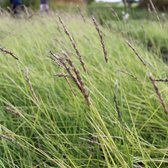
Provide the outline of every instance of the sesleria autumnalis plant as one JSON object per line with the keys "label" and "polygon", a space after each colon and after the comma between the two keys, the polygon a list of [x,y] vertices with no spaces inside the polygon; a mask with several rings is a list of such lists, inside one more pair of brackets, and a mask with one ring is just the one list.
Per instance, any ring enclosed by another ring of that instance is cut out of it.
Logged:
{"label": "sesleria autumnalis plant", "polygon": [[[167,21],[164,22],[163,29],[160,29],[157,19],[152,21],[144,19],[138,20],[129,20],[127,24],[120,21],[111,20],[101,27],[103,34],[104,47],[108,53],[108,65],[104,61],[105,57],[101,57],[102,49],[101,39],[91,17],[85,17],[85,23],[81,15],[71,15],[59,13],[63,24],[57,22],[57,17],[53,14],[39,16],[35,15],[27,20],[22,19],[17,20],[8,16],[4,16],[0,18],[0,44],[20,57],[18,62],[11,58],[4,57],[4,52],[0,51],[0,126],[0,167],[44,167],[51,168],[55,167],[68,168],[84,167],[88,168],[117,167],[127,168],[148,167],[167,167],[167,163],[168,151],[167,146],[168,118],[167,114],[163,112],[163,106],[159,98],[159,93],[166,108],[167,106],[168,96],[167,83],[161,81],[166,81],[167,77],[167,65],[162,61],[157,52],[150,51],[146,43],[149,39],[154,41],[156,34],[158,43],[152,47],[157,51],[166,43],[167,33]],[[81,55],[88,73],[85,73],[76,51],[75,46],[76,46]],[[146,72],[151,72],[153,75],[152,82]],[[48,51],[54,51],[49,54],[52,61],[47,59]],[[125,39],[129,39],[131,45],[126,44]],[[30,70],[23,73],[26,67]],[[66,31],[71,32],[68,37]],[[154,85],[158,85],[158,92]],[[144,30],[138,25],[143,25]],[[71,40],[75,41],[74,47]],[[146,65],[144,67],[143,60]]]}

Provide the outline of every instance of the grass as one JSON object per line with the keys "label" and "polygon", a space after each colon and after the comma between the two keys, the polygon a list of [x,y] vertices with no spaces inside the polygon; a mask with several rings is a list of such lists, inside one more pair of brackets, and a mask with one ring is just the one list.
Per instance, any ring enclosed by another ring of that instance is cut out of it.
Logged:
{"label": "grass", "polygon": [[[162,46],[167,47],[167,41],[168,37],[166,33],[168,24],[166,20],[161,20],[162,28],[156,20],[135,20],[131,19],[127,22],[107,20],[103,26],[99,25],[99,29],[103,32],[103,40],[107,51],[108,63],[105,62],[100,39],[93,22],[90,17],[86,17],[86,22],[84,22],[80,15],[72,14],[61,14],[62,19],[73,39],[86,65],[87,72],[83,72],[78,56],[57,17],[54,13],[47,16],[35,16],[29,20],[23,19],[15,19],[8,16],[1,16],[0,25],[0,36],[1,40],[0,45],[15,54],[19,59],[18,61],[2,52],[0,54],[0,126],[0,167],[4,168],[9,167],[19,167],[23,168],[42,167],[67,167],[86,167],[90,168],[105,167],[120,167],[124,168],[129,167],[161,167],[166,168],[168,165],[168,154],[167,143],[168,125],[167,121],[168,117],[163,108],[148,75],[150,71],[156,79],[161,78],[167,78],[167,64],[162,61],[160,49]],[[56,54],[61,54],[62,50],[67,52],[76,67],[79,71],[87,89],[90,93],[91,105],[87,105],[80,91],[69,77],[75,96],[65,79],[54,76],[59,73],[66,73],[62,67],[59,68],[49,57],[51,51]],[[168,96],[167,83],[161,82],[156,84],[166,106],[168,102]],[[147,64],[145,67],[127,44],[126,40],[130,41],[132,45]],[[152,41],[152,47],[149,48],[148,40]],[[122,115],[118,118],[119,110]],[[25,74],[27,68],[29,73]]]}

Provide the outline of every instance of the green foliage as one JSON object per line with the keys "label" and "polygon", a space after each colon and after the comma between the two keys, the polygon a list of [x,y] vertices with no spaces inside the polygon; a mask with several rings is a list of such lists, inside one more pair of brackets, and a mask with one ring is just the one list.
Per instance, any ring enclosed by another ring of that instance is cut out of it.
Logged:
{"label": "green foliage", "polygon": [[26,6],[33,7],[35,9],[39,8],[40,0],[23,0],[23,2]]}
{"label": "green foliage", "polygon": [[1,7],[5,7],[10,6],[10,1],[6,0],[0,0],[0,5]]}
{"label": "green foliage", "polygon": [[90,4],[94,2],[96,0],[87,0],[87,3]]}

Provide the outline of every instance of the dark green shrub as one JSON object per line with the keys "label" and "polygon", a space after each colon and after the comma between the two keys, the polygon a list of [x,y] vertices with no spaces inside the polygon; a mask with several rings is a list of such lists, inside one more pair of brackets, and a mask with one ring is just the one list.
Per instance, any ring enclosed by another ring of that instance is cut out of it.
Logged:
{"label": "dark green shrub", "polygon": [[[32,9],[37,9],[39,6],[40,0],[22,0],[23,4],[26,4],[24,5],[34,8]],[[8,6],[10,6],[10,0],[0,0],[0,5],[1,7],[6,8]]]}
{"label": "dark green shrub", "polygon": [[27,6],[32,7],[34,9],[40,8],[39,7],[40,0],[23,0],[23,3]]}
{"label": "dark green shrub", "polygon": [[10,5],[10,1],[8,0],[0,0],[0,6],[2,7],[6,7]]}

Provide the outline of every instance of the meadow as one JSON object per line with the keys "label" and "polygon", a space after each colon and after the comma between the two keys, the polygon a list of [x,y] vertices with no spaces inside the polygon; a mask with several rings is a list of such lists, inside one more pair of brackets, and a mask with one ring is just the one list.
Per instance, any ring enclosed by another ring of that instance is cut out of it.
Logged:
{"label": "meadow", "polygon": [[132,13],[128,21],[123,21],[119,12],[109,9],[108,17],[104,16],[107,10],[101,13],[92,10],[96,19],[82,11],[78,13],[70,13],[63,12],[46,15],[36,15],[32,17],[14,18],[6,14],[1,14],[0,19],[0,134],[0,167],[5,168],[78,168],[82,167],[87,168],[121,168],[168,168],[168,95],[167,79],[168,61],[168,26],[167,15],[144,12],[137,20]]}

